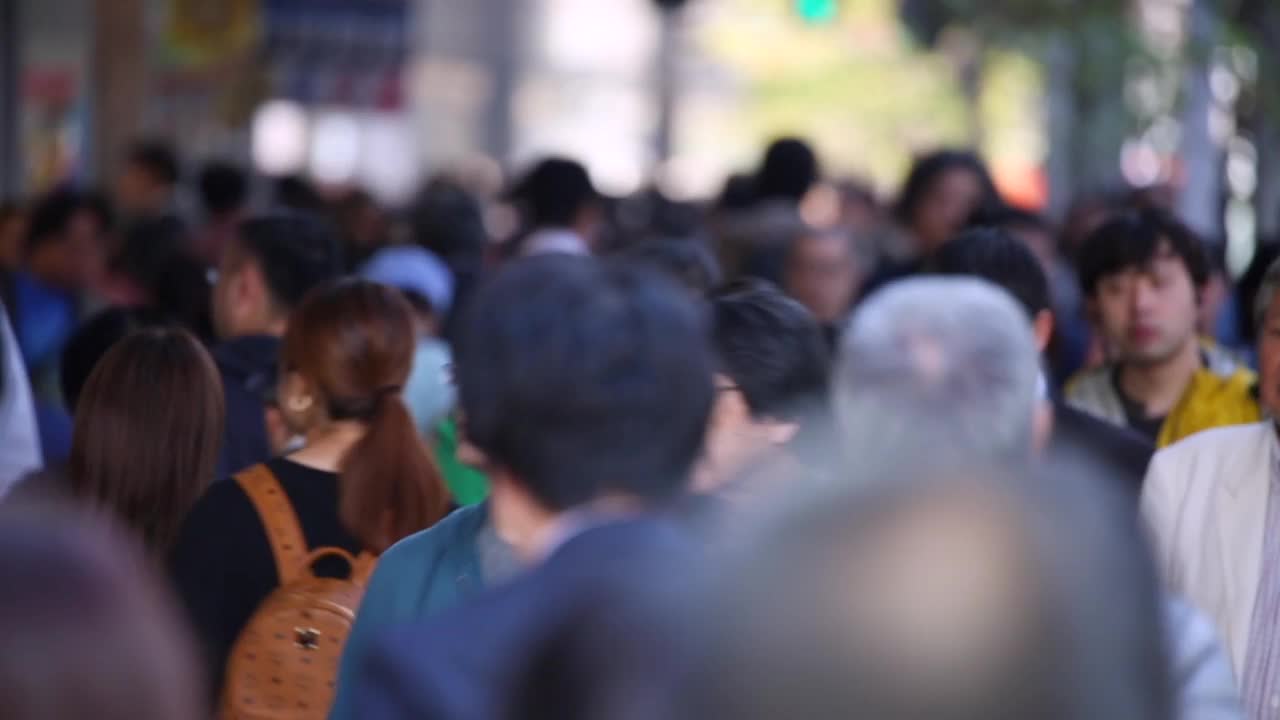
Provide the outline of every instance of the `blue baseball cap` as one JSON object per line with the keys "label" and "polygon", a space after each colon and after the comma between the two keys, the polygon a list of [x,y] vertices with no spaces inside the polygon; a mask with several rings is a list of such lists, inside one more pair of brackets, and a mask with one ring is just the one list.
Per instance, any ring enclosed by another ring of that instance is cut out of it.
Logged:
{"label": "blue baseball cap", "polygon": [[397,288],[403,292],[415,294],[428,301],[436,314],[442,316],[447,314],[452,304],[455,284],[452,272],[437,255],[417,245],[400,245],[385,248],[374,254],[359,271],[360,276],[368,280]]}

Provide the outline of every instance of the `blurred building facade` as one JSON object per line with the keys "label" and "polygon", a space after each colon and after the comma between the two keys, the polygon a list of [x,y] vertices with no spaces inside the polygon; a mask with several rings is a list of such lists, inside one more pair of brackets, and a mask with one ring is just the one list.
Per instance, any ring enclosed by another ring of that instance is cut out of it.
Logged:
{"label": "blurred building facade", "polygon": [[139,134],[174,138],[190,161],[216,155],[250,161],[267,174],[307,173],[328,184],[359,183],[389,201],[404,197],[424,172],[458,162],[517,168],[543,154],[558,152],[589,158],[603,187],[616,193],[636,189],[657,164],[659,117],[656,95],[661,53],[691,46],[680,31],[663,36],[663,22],[652,0],[85,0],[3,0],[7,33],[16,39],[12,61],[3,65],[16,79],[5,104],[14,117],[5,150],[21,154],[7,191],[34,192],[67,178],[95,181],[110,175],[121,145]]}

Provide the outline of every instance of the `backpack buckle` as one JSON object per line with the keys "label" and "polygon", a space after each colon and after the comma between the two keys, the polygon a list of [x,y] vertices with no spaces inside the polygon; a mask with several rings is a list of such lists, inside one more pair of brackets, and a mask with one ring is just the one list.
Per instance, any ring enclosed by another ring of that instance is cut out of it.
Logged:
{"label": "backpack buckle", "polygon": [[294,627],[295,637],[294,641],[296,646],[302,649],[309,650],[316,650],[319,646],[320,638],[322,633],[317,629],[309,627]]}

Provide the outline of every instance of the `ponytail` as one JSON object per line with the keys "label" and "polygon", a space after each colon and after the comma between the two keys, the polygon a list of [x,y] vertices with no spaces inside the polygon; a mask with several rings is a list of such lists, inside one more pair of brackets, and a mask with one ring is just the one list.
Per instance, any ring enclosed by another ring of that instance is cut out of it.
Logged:
{"label": "ponytail", "polygon": [[349,451],[343,461],[340,478],[340,518],[345,528],[370,552],[380,553],[402,538],[432,525],[447,513],[448,496],[438,467],[429,449],[419,435],[397,387],[388,387],[377,392],[366,415],[367,429],[364,435]]}

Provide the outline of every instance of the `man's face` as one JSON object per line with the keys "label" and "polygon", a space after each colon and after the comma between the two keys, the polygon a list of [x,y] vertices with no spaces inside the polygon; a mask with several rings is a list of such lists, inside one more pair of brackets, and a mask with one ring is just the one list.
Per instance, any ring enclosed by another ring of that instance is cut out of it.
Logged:
{"label": "man's face", "polygon": [[116,180],[115,193],[117,202],[124,213],[143,213],[155,211],[156,197],[160,191],[160,187],[147,169],[136,163],[130,161],[121,170]]}
{"label": "man's face", "polygon": [[1273,417],[1280,417],[1280,293],[1275,293],[1267,310],[1263,324],[1259,331],[1258,347],[1259,361],[1259,387],[1260,401],[1265,411]]}
{"label": "man's face", "polygon": [[849,310],[859,285],[858,270],[850,245],[843,237],[836,235],[805,237],[798,241],[789,263],[785,281],[787,292],[811,311],[822,324],[833,324],[841,322]]}
{"label": "man's face", "polygon": [[9,269],[16,269],[21,265],[22,261],[24,238],[27,232],[27,217],[22,213],[15,213],[0,222],[0,268]]}
{"label": "man's face", "polygon": [[1098,283],[1092,300],[1102,334],[1119,361],[1138,365],[1162,362],[1182,351],[1188,342],[1194,342],[1197,316],[1197,294],[1191,276],[1182,260],[1166,244],[1158,250],[1156,256],[1144,266],[1126,268],[1120,272],[1103,277]]}
{"label": "man's face", "polygon": [[46,243],[39,248],[41,273],[45,280],[67,291],[80,292],[92,287],[100,278],[105,266],[105,251],[102,225],[94,213],[79,209],[69,220],[66,227],[58,237]]}
{"label": "man's face", "polygon": [[68,282],[78,289],[83,289],[91,286],[100,279],[105,269],[106,256],[104,229],[100,220],[96,214],[87,210],[81,210],[72,217],[67,227],[65,245],[68,251]]}

